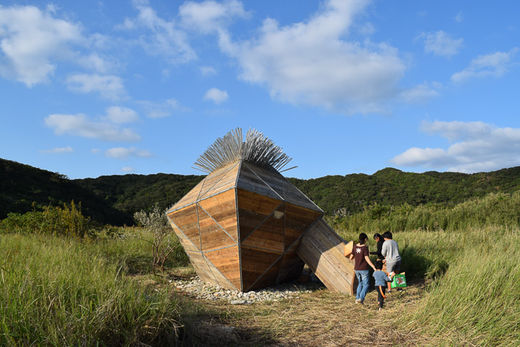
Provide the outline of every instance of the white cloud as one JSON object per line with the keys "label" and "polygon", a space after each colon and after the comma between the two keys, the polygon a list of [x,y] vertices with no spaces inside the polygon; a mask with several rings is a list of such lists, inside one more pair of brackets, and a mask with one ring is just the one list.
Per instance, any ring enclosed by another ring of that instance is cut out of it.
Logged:
{"label": "white cloud", "polygon": [[65,147],[57,147],[52,149],[46,150],[42,150],[43,153],[56,154],[70,153],[73,152],[73,148],[69,146]]}
{"label": "white cloud", "polygon": [[400,96],[402,100],[408,103],[418,103],[426,101],[430,99],[438,96],[439,94],[438,89],[442,86],[438,83],[423,83],[412,88],[405,90],[401,92]]}
{"label": "white cloud", "polygon": [[92,53],[88,55],[78,57],[78,63],[85,68],[99,73],[106,73],[114,68],[115,64],[109,60],[101,56],[97,53]]}
{"label": "white cloud", "polygon": [[121,170],[122,172],[126,173],[130,173],[135,172],[135,168],[128,166],[124,166],[126,167],[122,167]]}
{"label": "white cloud", "polygon": [[462,13],[463,12],[459,12],[455,17],[456,18],[454,18],[457,23],[461,23],[464,19],[464,17]]}
{"label": "white cloud", "polygon": [[107,157],[119,159],[126,159],[130,157],[136,157],[147,158],[152,156],[152,155],[149,151],[145,150],[139,150],[135,148],[115,147],[116,148],[111,148],[105,151],[105,154]]}
{"label": "white cloud", "polygon": [[463,38],[455,39],[445,32],[441,30],[436,32],[423,33],[418,36],[424,40],[424,48],[425,52],[440,56],[449,57],[456,55],[462,47],[463,43]]}
{"label": "white cloud", "polygon": [[490,54],[479,56],[471,61],[469,66],[463,70],[452,75],[450,79],[454,82],[462,82],[472,78],[491,77],[500,77],[506,73],[510,67],[512,58],[517,52],[519,48],[515,48],[508,52],[497,52]]}
{"label": "white cloud", "polygon": [[55,134],[60,135],[70,135],[96,139],[107,141],[136,141],[140,140],[140,136],[130,129],[126,128],[121,128],[117,125],[104,121],[93,121],[83,114],[70,115],[66,114],[52,114],[45,118],[45,124],[54,130]]}
{"label": "white cloud", "polygon": [[147,117],[152,118],[163,118],[171,116],[175,111],[180,112],[185,112],[189,110],[188,108],[181,105],[179,101],[174,98],[170,98],[163,102],[155,102],[142,100],[137,102],[143,109]]}
{"label": "white cloud", "polygon": [[122,98],[125,94],[125,90],[123,82],[121,78],[117,76],[111,75],[87,74],[77,74],[68,76],[66,82],[69,89],[76,92],[85,93],[97,92],[104,98],[114,100]]}
{"label": "white cloud", "polygon": [[281,27],[274,19],[265,19],[257,38],[242,43],[232,43],[226,32],[218,31],[221,49],[237,59],[242,70],[241,79],[266,86],[273,97],[286,102],[317,106],[348,113],[359,112],[367,113],[383,110],[385,102],[399,95],[398,84],[405,71],[405,65],[399,57],[397,49],[383,43],[361,42],[350,41],[346,39],[355,17],[362,12],[369,2],[364,0],[328,0],[320,11],[307,21]]}
{"label": "white cloud", "polygon": [[400,166],[419,166],[440,169],[445,169],[449,171],[468,172],[487,171],[520,165],[520,128],[501,128],[482,122],[423,122],[422,130],[433,135],[439,135],[450,140],[452,144],[446,149],[440,148],[421,148],[413,147],[391,159],[393,163]]}
{"label": "white cloud", "polygon": [[200,69],[200,73],[204,76],[209,76],[216,75],[217,73],[216,69],[210,66],[201,66]]}
{"label": "white cloud", "polygon": [[229,96],[228,95],[227,91],[218,89],[216,88],[211,88],[206,92],[204,96],[204,100],[207,100],[212,101],[216,104],[219,104],[227,100]]}
{"label": "white cloud", "polygon": [[182,25],[189,30],[195,30],[207,34],[223,28],[227,26],[233,18],[238,17],[246,18],[249,14],[244,9],[242,3],[236,0],[228,0],[220,3],[212,0],[200,2],[185,2],[179,9],[179,14],[181,18]]}
{"label": "white cloud", "polygon": [[116,106],[113,106],[106,109],[106,115],[107,119],[113,123],[119,123],[117,124],[136,122],[139,118],[138,113],[129,108]]}
{"label": "white cloud", "polygon": [[184,63],[192,60],[196,58],[196,54],[189,44],[184,31],[180,30],[174,20],[169,21],[159,17],[155,11],[146,0],[134,0],[133,3],[138,12],[137,18],[126,18],[123,24],[117,27],[120,29],[127,30],[141,30],[139,44],[145,49],[146,53],[165,57],[171,63]]}
{"label": "white cloud", "polygon": [[54,60],[64,59],[71,54],[70,46],[81,43],[84,39],[79,25],[62,19],[55,18],[52,8],[43,11],[34,6],[19,6],[5,7],[0,5],[0,53],[0,75],[6,78],[14,79],[30,86],[46,81],[56,68]]}

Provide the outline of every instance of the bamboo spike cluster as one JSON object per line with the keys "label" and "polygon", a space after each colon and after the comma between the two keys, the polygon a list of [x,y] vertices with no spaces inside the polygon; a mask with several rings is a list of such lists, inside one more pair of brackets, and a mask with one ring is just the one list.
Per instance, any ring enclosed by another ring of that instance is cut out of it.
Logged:
{"label": "bamboo spike cluster", "polygon": [[237,128],[227,133],[224,137],[217,139],[198,159],[194,164],[194,168],[209,173],[228,164],[241,159],[255,164],[264,167],[272,168],[278,171],[287,165],[292,159],[286,155],[280,147],[275,145],[271,140],[255,129],[250,129],[247,133],[244,142],[243,138],[242,128]]}

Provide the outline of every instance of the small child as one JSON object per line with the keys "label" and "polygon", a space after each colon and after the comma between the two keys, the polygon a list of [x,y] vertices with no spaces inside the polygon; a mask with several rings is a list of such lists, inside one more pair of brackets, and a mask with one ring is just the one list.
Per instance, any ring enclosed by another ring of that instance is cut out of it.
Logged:
{"label": "small child", "polygon": [[381,261],[376,261],[375,264],[376,271],[374,271],[373,276],[375,280],[375,286],[378,293],[378,300],[379,310],[382,310],[384,303],[384,299],[386,298],[385,294],[385,290],[387,286],[386,282],[391,282],[392,273],[389,278],[383,270],[382,272],[383,264]]}

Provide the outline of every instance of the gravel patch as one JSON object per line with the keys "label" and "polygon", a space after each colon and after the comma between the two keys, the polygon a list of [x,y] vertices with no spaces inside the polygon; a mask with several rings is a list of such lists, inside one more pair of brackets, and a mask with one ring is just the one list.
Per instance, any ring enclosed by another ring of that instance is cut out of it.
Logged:
{"label": "gravel patch", "polygon": [[197,275],[189,280],[172,279],[168,281],[180,291],[190,296],[199,299],[213,301],[219,300],[226,301],[230,304],[235,305],[243,305],[252,304],[258,302],[274,302],[287,299],[296,298],[303,293],[309,293],[324,287],[321,283],[309,282],[304,284],[293,282],[278,285],[254,291],[244,292],[226,289],[216,285],[203,282]]}

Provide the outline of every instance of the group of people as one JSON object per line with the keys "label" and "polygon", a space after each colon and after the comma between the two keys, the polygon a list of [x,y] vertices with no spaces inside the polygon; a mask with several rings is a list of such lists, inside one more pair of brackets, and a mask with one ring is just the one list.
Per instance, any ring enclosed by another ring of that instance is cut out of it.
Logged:
{"label": "group of people", "polygon": [[[356,294],[356,303],[363,304],[369,288],[369,266],[374,270],[373,276],[375,280],[375,286],[378,292],[378,301],[379,311],[383,308],[386,290],[391,291],[391,287],[390,283],[394,275],[400,273],[401,259],[397,242],[392,239],[392,232],[386,231],[382,236],[378,233],[374,234],[374,239],[377,244],[377,252],[369,252],[367,242],[369,237],[364,233],[360,233],[358,242],[353,247],[350,259],[354,259],[354,267],[355,273],[358,283]],[[375,254],[377,257],[375,264],[370,260],[369,254]]]}

